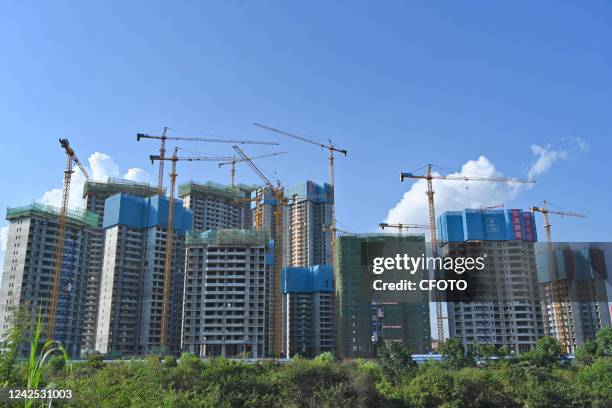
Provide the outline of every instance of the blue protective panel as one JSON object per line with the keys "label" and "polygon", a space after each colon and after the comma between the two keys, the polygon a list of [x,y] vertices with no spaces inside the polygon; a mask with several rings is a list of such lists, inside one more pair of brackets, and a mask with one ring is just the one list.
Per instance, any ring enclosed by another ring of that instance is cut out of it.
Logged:
{"label": "blue protective panel", "polygon": [[533,242],[537,241],[537,235],[535,227],[535,218],[533,213],[516,209],[498,210],[466,209],[462,211],[447,211],[438,217],[438,237],[440,241],[447,242],[482,241],[494,241],[515,240]]}
{"label": "blue protective panel", "polygon": [[295,197],[299,200],[307,200],[316,203],[331,203],[332,199],[331,187],[330,184],[326,183],[322,186],[309,180],[307,182],[285,188],[284,193],[285,197],[291,200]]}
{"label": "blue protective panel", "polygon": [[440,241],[447,242],[460,242],[464,241],[463,217],[461,212],[451,211],[447,211],[440,216],[438,220],[438,237]]}
{"label": "blue protective panel", "polygon": [[[103,222],[103,228],[107,228],[115,225],[125,225],[137,228],[149,228],[155,226],[167,226],[168,222],[168,217],[169,201],[167,197],[162,197],[157,195],[152,197],[138,197],[123,193],[119,193],[110,197],[105,200],[105,208]],[[190,209],[184,208],[182,200],[176,199],[174,205],[174,219],[173,226],[176,231],[183,233],[191,229],[192,219],[192,214]]]}
{"label": "blue protective panel", "polygon": [[281,288],[283,293],[292,293],[333,292],[334,288],[333,272],[331,265],[317,265],[312,267],[290,267],[282,269],[281,280]]}

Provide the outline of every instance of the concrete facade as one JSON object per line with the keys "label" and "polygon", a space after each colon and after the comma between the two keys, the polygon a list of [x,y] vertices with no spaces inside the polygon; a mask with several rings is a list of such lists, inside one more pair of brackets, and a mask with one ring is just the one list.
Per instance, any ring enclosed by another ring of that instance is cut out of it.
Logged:
{"label": "concrete facade", "polygon": [[104,203],[108,197],[121,192],[144,197],[156,195],[158,190],[148,184],[132,182],[127,180],[109,178],[106,182],[87,181],[84,186],[83,197],[86,201],[86,208],[99,216],[98,226],[92,232],[89,255],[88,275],[86,281],[82,329],[81,346],[82,352],[94,351],[100,288],[100,278],[102,271],[104,252],[104,244],[105,232],[102,225],[104,216]]}
{"label": "concrete facade", "polygon": [[240,184],[233,186],[227,186],[211,182],[201,183],[190,182],[179,186],[179,196],[183,201],[185,207],[192,210],[193,218],[192,231],[206,231],[210,229],[240,229],[251,228],[251,192],[256,188]]}
{"label": "concrete facade", "polygon": [[[42,324],[45,325],[50,312],[56,247],[59,230],[59,209],[41,204],[33,204],[28,206],[7,209],[7,219],[10,223],[0,298],[2,303],[0,310],[0,338],[4,338],[6,332],[10,327],[14,307],[26,307],[32,315],[32,325],[36,325],[39,309],[42,314]],[[72,357],[78,357],[80,353],[82,326],[81,328],[88,262],[89,247],[94,229],[98,222],[96,214],[86,211],[69,210],[67,220],[58,301],[53,339],[61,342]],[[44,332],[43,341],[47,338]]]}
{"label": "concrete facade", "polygon": [[448,212],[440,215],[439,238],[442,242],[441,256],[455,258],[460,257],[485,258],[485,266],[483,271],[469,271],[470,300],[457,302],[447,301],[449,336],[460,338],[466,351],[472,351],[476,344],[488,344],[500,347],[504,346],[514,353],[526,352],[534,347],[537,340],[544,335],[535,259],[534,242],[537,236],[532,212],[517,210],[501,210],[487,211],[470,209],[462,212]]}
{"label": "concrete facade", "polygon": [[[168,198],[158,196],[143,198],[121,193],[108,198],[105,203],[104,227],[105,231],[105,244],[103,266],[100,287],[100,296],[95,350],[104,354],[115,354],[138,355],[158,351],[160,347],[161,325],[166,250],[168,217]],[[171,270],[171,289],[167,351],[178,352],[180,348],[180,333],[182,310],[184,264],[184,236],[191,226],[191,212],[183,207],[181,200],[176,200],[174,214],[173,252]]]}
{"label": "concrete facade", "polygon": [[[606,253],[609,249],[608,244],[592,243],[571,244],[567,243],[553,243],[551,248],[542,244],[536,256],[544,323],[544,334],[557,338],[568,353],[573,352],[588,340],[593,339],[598,331],[611,324],[609,301],[609,275],[607,270]],[[552,251],[552,265],[549,264],[551,249]]]}
{"label": "concrete facade", "polygon": [[332,213],[332,203],[333,199],[330,185],[326,183],[322,186],[310,181],[287,188],[284,193],[288,201],[287,209],[288,213],[288,258],[285,264],[291,266],[332,265],[332,234],[330,229]]}
{"label": "concrete facade", "polygon": [[210,356],[263,358],[267,356],[266,282],[272,267],[272,259],[269,253],[268,233],[251,230],[211,230],[206,232],[189,234],[186,246],[185,293],[183,311],[182,350],[194,353],[201,356]]}
{"label": "concrete facade", "polygon": [[314,357],[324,352],[335,352],[333,320],[334,316],[334,295],[333,274],[331,266],[327,265],[310,267],[292,267],[283,269],[282,283],[283,301],[283,356],[292,357],[298,354],[304,357]]}

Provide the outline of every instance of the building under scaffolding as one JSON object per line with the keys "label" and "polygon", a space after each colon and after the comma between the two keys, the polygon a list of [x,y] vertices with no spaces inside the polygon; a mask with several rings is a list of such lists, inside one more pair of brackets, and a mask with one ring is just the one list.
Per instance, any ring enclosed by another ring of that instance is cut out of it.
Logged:
{"label": "building under scaffolding", "polygon": [[251,214],[251,193],[259,187],[240,184],[233,186],[228,186],[209,181],[205,183],[198,183],[192,181],[179,185],[179,196],[183,201],[186,208],[191,208],[193,215],[192,231],[206,231],[210,229],[249,229],[252,223]]}
{"label": "building under scaffolding", "polygon": [[398,254],[406,254],[410,257],[419,257],[426,252],[424,235],[359,234],[338,236],[335,272],[336,316],[336,345],[337,355],[344,358],[360,357],[367,358],[376,357],[380,343],[387,340],[401,343],[416,353],[425,353],[431,350],[431,342],[428,293],[421,291],[373,291],[373,283],[375,279],[383,279],[387,282],[393,282],[405,279],[418,282],[423,279],[428,279],[428,272],[422,269],[416,270],[413,274],[398,270],[386,270],[383,275],[376,275],[372,272],[373,258],[378,257],[394,257]]}
{"label": "building under scaffolding", "polygon": [[189,233],[186,239],[185,291],[182,324],[182,350],[204,356],[243,357],[262,358],[268,355],[267,347],[266,284],[273,266],[272,246],[265,231],[228,229]]}
{"label": "building under scaffolding", "polygon": [[81,349],[84,353],[93,351],[95,347],[95,340],[100,288],[100,281],[104,251],[104,231],[102,224],[104,216],[105,200],[114,194],[123,193],[143,197],[150,197],[158,194],[158,189],[146,183],[140,183],[123,179],[109,178],[105,181],[87,181],[84,186],[83,197],[86,201],[86,208],[98,215],[98,224],[92,232],[89,257],[88,276],[86,282],[83,317],[82,328]]}
{"label": "building under scaffolding", "polygon": [[[35,325],[40,308],[43,321],[48,319],[50,304],[56,245],[59,232],[59,209],[51,206],[36,203],[26,206],[7,209],[6,218],[9,222],[8,238],[0,298],[2,302],[0,309],[0,338],[4,338],[9,327],[14,307],[24,306],[30,309],[32,316],[32,324]],[[63,343],[69,354],[74,357],[79,356],[80,350],[84,292],[87,273],[89,248],[93,229],[98,226],[98,214],[85,210],[68,210],[65,240],[60,272],[60,280],[55,329],[51,336],[47,333],[43,334]]]}

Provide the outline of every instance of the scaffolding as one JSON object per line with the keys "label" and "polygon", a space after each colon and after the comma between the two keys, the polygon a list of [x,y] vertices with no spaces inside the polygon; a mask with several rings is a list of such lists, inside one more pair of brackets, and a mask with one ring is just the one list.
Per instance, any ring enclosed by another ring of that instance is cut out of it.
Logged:
{"label": "scaffolding", "polygon": [[269,241],[269,236],[268,231],[238,229],[223,229],[219,230],[210,230],[202,232],[188,232],[186,238],[186,246],[195,245],[242,245],[263,246],[267,246]]}
{"label": "scaffolding", "polygon": [[[17,207],[7,208],[6,213],[6,219],[9,220],[35,215],[46,216],[55,218],[60,216],[60,208],[35,202],[29,205]],[[83,209],[67,209],[67,220],[73,223],[80,224],[86,227],[97,228],[99,215],[91,211]]]}
{"label": "scaffolding", "polygon": [[[124,179],[110,177],[104,181],[87,181],[84,186],[83,191],[83,198],[85,198],[91,193],[110,193],[114,194],[121,192],[138,196],[152,196],[158,194],[158,188],[152,186],[148,183],[142,183]],[[161,194],[165,195],[165,189],[163,189]]]}
{"label": "scaffolding", "polygon": [[233,186],[228,186],[210,181],[203,183],[197,183],[193,181],[189,181],[189,182],[179,185],[179,197],[184,197],[195,193],[217,195],[231,199],[241,199],[250,198],[250,193],[262,187],[259,186],[242,184],[237,184]]}

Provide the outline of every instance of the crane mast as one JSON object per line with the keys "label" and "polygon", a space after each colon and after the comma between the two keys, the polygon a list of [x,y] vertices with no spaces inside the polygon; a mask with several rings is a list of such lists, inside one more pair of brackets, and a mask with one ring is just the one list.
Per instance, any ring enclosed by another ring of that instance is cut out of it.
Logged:
{"label": "crane mast", "polygon": [[335,276],[335,261],[337,241],[337,234],[335,215],[335,187],[334,152],[338,152],[347,157],[348,151],[345,149],[339,148],[333,145],[331,139],[328,139],[328,144],[321,143],[303,136],[292,133],[269,126],[258,123],[253,123],[254,126],[273,132],[287,136],[313,145],[318,146],[322,149],[327,149],[329,153],[328,157],[329,167],[329,179],[331,200],[331,204],[330,208],[331,218],[330,222],[331,228],[332,270]]}
{"label": "crane mast", "polygon": [[[566,308],[568,306],[563,304],[568,300],[568,291],[567,282],[562,282],[558,280],[558,276],[554,260],[554,249],[551,234],[551,226],[549,214],[582,218],[586,218],[586,215],[580,213],[551,210],[548,207],[548,202],[544,199],[542,208],[535,206],[531,207],[531,212],[539,212],[543,215],[545,233],[547,242],[548,270],[551,283],[553,314],[554,319],[556,323],[559,340],[561,346],[565,351],[570,352],[570,346],[571,342],[568,328],[566,328],[567,313]],[[552,331],[548,319],[545,319],[545,325],[546,335],[551,335]]]}
{"label": "crane mast", "polygon": [[62,198],[59,217],[58,228],[58,238],[56,244],[51,292],[51,301],[46,330],[46,336],[48,340],[54,336],[58,300],[60,288],[61,272],[65,240],[67,217],[71,179],[73,171],[73,163],[77,165],[85,177],[89,178],[88,173],[77,157],[68,140],[64,138],[59,140],[61,146],[64,150],[66,154],[66,168],[64,171]]}
{"label": "crane mast", "polygon": [[166,244],[165,263],[163,285],[163,295],[162,314],[160,338],[160,349],[165,350],[168,345],[168,331],[170,307],[171,287],[171,268],[174,239],[174,220],[175,188],[177,175],[176,168],[177,161],[216,161],[229,159],[226,157],[208,157],[204,156],[186,157],[179,157],[178,152],[179,148],[175,147],[172,157],[164,157],[161,155],[150,155],[151,162],[158,161],[162,163],[165,161],[171,161],[170,184],[169,206],[168,213],[167,240]]}
{"label": "crane mast", "polygon": [[[283,233],[282,229],[283,205],[288,201],[284,196],[284,190],[279,180],[276,187],[252,161],[243,150],[236,146],[232,147],[238,154],[264,183],[269,188],[274,192],[276,203],[274,214],[274,272],[271,281],[271,312],[272,317],[270,327],[270,336],[272,339],[272,343],[274,358],[280,358],[282,346],[282,311],[281,282],[282,260],[282,239]],[[261,228],[263,221],[260,214],[260,219],[256,221],[256,225]]]}
{"label": "crane mast", "polygon": [[[426,175],[418,175],[408,172],[404,172],[400,173],[400,182],[407,178],[416,179],[425,179],[427,184],[428,212],[431,244],[432,248],[432,255],[434,258],[438,257],[438,250],[437,229],[435,215],[435,209],[433,183],[433,179],[438,179],[460,181],[482,181],[493,182],[516,183],[535,183],[535,180],[525,179],[494,177],[468,176],[451,176],[442,176],[434,175],[432,171],[433,164],[428,164]],[[435,291],[437,334],[439,342],[445,339],[444,333],[444,319],[441,295],[440,291]],[[434,267],[434,279],[440,280],[439,271]]]}

